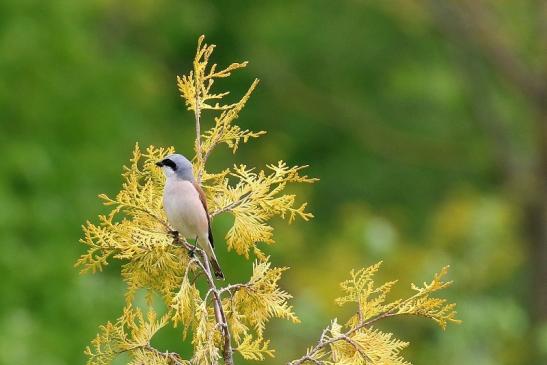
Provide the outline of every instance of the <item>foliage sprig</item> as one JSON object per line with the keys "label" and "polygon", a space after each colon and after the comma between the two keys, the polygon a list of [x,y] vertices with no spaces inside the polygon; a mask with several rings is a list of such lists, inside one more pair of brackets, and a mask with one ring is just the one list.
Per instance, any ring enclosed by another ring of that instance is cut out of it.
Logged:
{"label": "foliage sprig", "polygon": [[[228,213],[234,215],[235,223],[226,235],[227,247],[248,258],[251,251],[258,255],[251,279],[246,283],[217,287],[202,251],[198,249],[192,259],[187,253],[194,248],[183,238],[173,235],[162,207],[163,175],[154,163],[175,151],[173,147],[161,148],[150,146],[144,152],[136,144],[129,166],[124,167],[122,190],[114,197],[99,195],[105,205],[112,209],[108,214],[99,216],[98,223],[85,222],[82,242],[88,249],[75,264],[84,272],[99,272],[113,259],[123,260],[122,277],[127,285],[125,310],[119,320],[101,327],[101,332],[87,351],[90,365],[106,363],[121,352],[128,352],[137,362],[150,355],[149,363],[159,363],[170,359],[150,347],[149,340],[154,334],[144,325],[133,326],[135,313],[139,317],[140,309],[133,309],[135,294],[144,289],[147,293],[149,311],[153,310],[152,296],[158,293],[169,309],[162,318],[162,327],[168,323],[182,328],[183,338],[192,333],[193,356],[188,361],[194,364],[213,364],[222,358],[225,363],[233,363],[232,351],[237,351],[246,359],[263,359],[274,354],[263,334],[267,322],[272,318],[284,318],[295,322],[299,321],[287,302],[292,297],[277,286],[284,268],[272,268],[268,259],[257,246],[260,242],[273,243],[273,229],[267,222],[275,216],[287,217],[291,222],[298,217],[307,220],[313,216],[305,210],[306,204],[295,206],[295,195],[283,193],[288,183],[310,183],[316,180],[300,174],[302,167],[290,167],[282,161],[266,166],[271,173],[257,172],[245,166],[236,166],[231,170],[214,173],[207,172],[204,165],[212,151],[220,144],[225,144],[235,153],[239,145],[265,134],[242,129],[234,123],[259,81],[254,81],[240,100],[234,103],[222,103],[227,92],[216,93],[211,90],[216,79],[230,76],[231,72],[246,66],[246,62],[234,63],[223,69],[208,63],[215,46],[205,44],[200,36],[192,70],[188,75],[178,77],[179,90],[189,110],[194,112],[196,131],[194,170],[206,193],[213,218],[219,214]],[[210,129],[201,134],[201,114],[204,109],[218,112]],[[204,276],[209,289],[206,293],[201,293],[196,284],[200,276]],[[132,337],[143,340],[137,344]],[[176,361],[183,364],[180,356]]]}
{"label": "foliage sprig", "polygon": [[[214,173],[205,170],[210,154],[223,143],[235,153],[240,145],[263,135],[264,131],[249,131],[234,124],[259,82],[254,80],[247,91],[237,102],[229,103],[223,100],[229,93],[212,91],[216,79],[229,77],[233,71],[246,67],[247,62],[234,63],[223,69],[209,62],[215,46],[204,43],[204,36],[199,38],[192,71],[176,80],[186,107],[194,114],[196,134],[193,163],[195,176],[205,191],[212,219],[221,214],[232,214],[234,223],[224,236],[228,249],[249,260],[251,252],[256,258],[251,276],[247,282],[219,286],[213,278],[206,255],[172,230],[167,221],[162,205],[164,176],[154,164],[176,149],[150,146],[143,150],[136,144],[128,166],[123,168],[121,191],[113,198],[101,193],[100,198],[110,210],[107,214],[99,215],[97,223],[87,222],[83,225],[83,237],[80,241],[88,249],[76,262],[82,273],[102,271],[112,260],[122,260],[121,275],[127,286],[124,309],[119,319],[101,326],[98,335],[85,350],[89,365],[109,364],[119,354],[128,353],[132,364],[216,364],[220,361],[232,365],[234,351],[249,360],[263,360],[276,354],[264,334],[268,322],[274,318],[286,319],[294,323],[300,322],[289,303],[292,296],[279,287],[279,281],[286,268],[273,267],[268,256],[257,246],[262,243],[270,244],[274,242],[271,219],[278,217],[292,222],[297,219],[308,220],[314,216],[306,210],[306,202],[297,204],[296,195],[284,192],[287,185],[295,183],[312,183],[317,180],[301,173],[306,166],[290,166],[281,160],[260,170],[242,165]],[[454,307],[441,299],[430,298],[430,294],[450,285],[441,281],[446,269],[423,287],[414,287],[416,294],[408,299],[385,304],[385,298],[393,283],[374,288],[371,277],[378,269],[378,265],[353,272],[350,279],[342,284],[345,295],[337,300],[337,304],[356,303],[359,313],[342,326],[335,319],[324,332],[318,344],[292,365],[310,361],[314,363],[405,364],[398,354],[407,344],[371,327],[372,322],[386,317],[407,314],[432,318],[443,327],[450,322],[456,322]],[[159,350],[151,346],[151,338],[167,324],[181,329],[183,340],[190,336],[194,352],[185,358],[177,353]],[[215,112],[211,129],[201,132],[203,109]],[[159,296],[167,309],[161,316],[157,314],[153,300]],[[146,305],[138,305],[135,299],[139,290],[146,293]],[[203,281],[207,289],[201,291],[198,281]]]}
{"label": "foliage sprig", "polygon": [[356,313],[343,325],[336,319],[324,330],[317,344],[307,350],[306,354],[300,358],[290,363],[290,365],[298,365],[306,363],[323,364],[385,364],[402,365],[411,364],[402,357],[400,353],[409,343],[396,339],[393,334],[384,332],[373,327],[375,323],[386,318],[403,315],[419,316],[432,319],[444,330],[448,323],[461,323],[456,318],[455,304],[448,303],[446,299],[431,297],[432,294],[450,286],[452,282],[442,280],[448,271],[448,267],[442,268],[440,272],[436,274],[430,283],[424,283],[421,288],[412,283],[411,287],[416,293],[408,298],[387,302],[387,296],[397,281],[391,281],[376,287],[373,278],[374,274],[379,270],[381,262],[369,267],[350,272],[350,278],[340,284],[345,295],[334,300],[338,305],[353,304],[356,308]]}

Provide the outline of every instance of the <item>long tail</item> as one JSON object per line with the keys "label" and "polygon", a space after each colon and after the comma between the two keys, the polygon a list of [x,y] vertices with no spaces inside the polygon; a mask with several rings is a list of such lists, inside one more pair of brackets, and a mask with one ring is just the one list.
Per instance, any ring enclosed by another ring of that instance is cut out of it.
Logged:
{"label": "long tail", "polygon": [[218,279],[224,280],[224,275],[220,266],[217,259],[211,244],[210,244],[209,240],[201,239],[197,240],[199,241],[200,245],[204,250],[211,264],[215,277]]}
{"label": "long tail", "polygon": [[215,257],[210,257],[210,262],[212,266],[214,274],[217,279],[224,280],[225,278],[223,273],[218,262]]}

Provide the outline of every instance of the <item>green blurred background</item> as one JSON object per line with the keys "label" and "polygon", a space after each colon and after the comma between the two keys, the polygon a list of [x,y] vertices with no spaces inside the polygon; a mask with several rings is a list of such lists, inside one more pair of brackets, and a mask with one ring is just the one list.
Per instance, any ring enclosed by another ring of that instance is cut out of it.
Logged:
{"label": "green blurred background", "polygon": [[[450,264],[455,286],[444,294],[457,303],[462,325],[451,327],[445,332],[420,319],[391,320],[382,326],[412,343],[404,356],[415,364],[545,364],[547,348],[547,252],[547,111],[545,85],[547,66],[547,6],[545,1],[331,1],[231,1],[105,0],[63,1],[1,0],[0,13],[0,364],[84,364],[83,348],[97,332],[97,326],[120,315],[124,287],[116,264],[100,275],[78,276],[72,265],[84,249],[78,243],[82,223],[105,211],[96,197],[99,193],[115,194],[119,188],[121,165],[127,162],[134,144],[175,145],[181,153],[191,154],[194,123],[178,95],[174,76],[188,72],[199,34],[218,45],[214,58],[222,65],[236,60],[250,60],[249,67],[220,85],[240,96],[254,76],[263,80],[238,122],[244,128],[269,131],[265,137],[243,146],[235,157],[222,148],[210,160],[213,171],[238,162],[261,166],[282,159],[292,164],[310,164],[309,174],[322,179],[316,185],[293,188],[301,201],[308,201],[316,218],[308,223],[275,221],[277,244],[267,248],[275,265],[291,266],[282,285],[294,295],[295,310],[302,320],[299,326],[275,320],[268,329],[278,357],[269,364],[285,362],[302,354],[334,316],[343,316],[333,302],[349,270],[385,260],[378,280],[401,279],[395,295],[409,294],[409,282],[426,280],[443,265]],[[167,328],[154,345],[189,356],[189,347],[180,344],[180,332]],[[251,266],[220,246],[220,257],[234,276],[244,276]],[[228,222],[220,220],[214,229],[217,238],[225,234]]]}

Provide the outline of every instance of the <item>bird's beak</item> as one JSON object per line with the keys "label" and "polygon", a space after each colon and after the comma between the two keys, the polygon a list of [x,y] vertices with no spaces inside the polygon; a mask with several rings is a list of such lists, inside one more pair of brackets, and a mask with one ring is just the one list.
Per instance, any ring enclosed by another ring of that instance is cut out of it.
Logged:
{"label": "bird's beak", "polygon": [[155,163],[156,166],[161,167],[163,166],[162,161],[159,161]]}

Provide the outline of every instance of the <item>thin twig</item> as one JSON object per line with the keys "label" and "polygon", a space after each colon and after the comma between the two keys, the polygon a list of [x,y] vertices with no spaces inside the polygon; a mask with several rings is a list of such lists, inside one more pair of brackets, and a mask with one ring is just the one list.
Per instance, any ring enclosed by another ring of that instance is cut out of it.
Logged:
{"label": "thin twig", "polygon": [[345,335],[341,335],[342,339],[343,340],[347,342],[354,347],[359,354],[368,361],[372,362],[372,360],[365,352],[361,345],[359,344],[351,338]]}
{"label": "thin twig", "polygon": [[454,37],[463,37],[467,42],[471,42],[477,45],[480,51],[497,71],[504,78],[526,95],[540,107],[544,104],[546,92],[542,72],[529,65],[515,52],[511,49],[511,45],[506,43],[509,37],[501,33],[502,27],[491,17],[490,13],[480,1],[473,0],[441,2],[432,0],[428,2],[433,14],[442,30],[444,30]]}
{"label": "thin twig", "polygon": [[[225,313],[222,304],[220,292],[223,290],[217,288],[214,280],[207,255],[203,250],[188,243],[186,240],[179,237],[175,237],[175,241],[190,252],[194,252],[196,256],[189,262],[193,261],[197,263],[205,277],[209,287],[209,289],[204,300],[207,300],[208,296],[212,294],[213,303],[216,321],[221,330],[224,339],[223,354],[223,358],[226,365],[233,365],[233,351],[231,343],[231,336]],[[201,257],[201,260],[195,257]]]}
{"label": "thin twig", "polygon": [[205,169],[204,168],[207,161],[211,153],[217,145],[221,140],[222,134],[223,133],[225,128],[226,128],[224,124],[220,127],[222,128],[217,134],[217,135],[214,140],[211,141],[210,147],[205,153],[202,159],[202,162],[201,169],[198,173],[198,177],[202,178],[201,177]]}
{"label": "thin twig", "polygon": [[242,289],[242,288],[246,288],[250,289],[250,285],[246,284],[234,284],[222,288],[219,290],[219,294],[222,294],[227,291],[231,294],[232,294],[232,291],[236,291]]}
{"label": "thin twig", "polygon": [[198,163],[199,169],[197,179],[198,184],[202,183],[201,182],[202,176],[202,172],[204,169],[202,156],[201,143],[201,133],[200,118],[201,114],[200,103],[200,92],[197,78],[199,77],[198,67],[194,66],[194,76],[195,86],[194,84],[195,92],[195,101],[194,114],[195,118],[196,140],[195,145],[196,151],[196,155]]}
{"label": "thin twig", "polygon": [[162,356],[172,361],[176,365],[183,365],[182,359],[178,353],[172,352],[167,351],[163,352],[160,351],[148,344],[144,346],[141,347],[156,354],[160,356]]}
{"label": "thin twig", "polygon": [[289,365],[301,365],[307,361],[318,362],[318,360],[313,358],[314,355],[322,349],[331,344],[340,341],[345,341],[353,345],[360,354],[369,361],[372,361],[359,344],[354,341],[350,336],[357,331],[372,324],[377,321],[385,318],[397,315],[398,313],[394,312],[395,308],[391,309],[391,310],[381,314],[360,324],[344,333],[332,338],[325,340],[326,334],[328,331],[328,327],[324,330],[317,344],[304,356],[289,363]]}
{"label": "thin twig", "polygon": [[130,208],[141,212],[147,214],[151,217],[155,219],[158,223],[162,224],[168,231],[171,231],[171,229],[167,223],[159,217],[149,210],[140,206],[133,204],[129,203],[125,203],[121,201],[108,198],[109,202],[109,206],[111,204],[117,204],[118,206],[116,209]]}
{"label": "thin twig", "polygon": [[158,355],[166,358],[172,361],[174,365],[183,365],[183,360],[181,356],[177,353],[168,351],[162,352],[157,349],[153,347],[148,343],[143,345],[137,345],[120,351],[116,351],[113,353],[117,355],[121,354],[134,351],[140,349],[152,352]]}
{"label": "thin twig", "polygon": [[[213,295],[215,315],[218,325],[221,327],[224,339],[223,356],[225,365],[233,365],[233,350],[231,344],[231,336],[222,303],[220,295],[218,289],[217,289],[213,279],[208,259],[204,251],[201,251],[202,256],[204,261],[203,264],[202,269],[205,273],[206,277]],[[202,265],[200,261],[200,266]]]}
{"label": "thin twig", "polygon": [[252,190],[243,195],[237,200],[218,210],[214,211],[209,215],[212,217],[224,213],[224,212],[232,210],[237,207],[247,202],[252,194]]}
{"label": "thin twig", "polygon": [[[213,278],[208,258],[204,251],[198,248],[194,250],[202,256],[203,262],[199,260],[197,262],[204,274],[210,288],[207,297],[210,291],[213,295],[213,301],[215,316],[218,325],[220,326],[224,341],[223,351],[223,357],[225,365],[233,365],[233,351],[231,343],[231,337],[225,313],[223,308],[220,294]],[[194,111],[195,117],[196,139],[196,155],[198,162],[199,169],[197,179],[197,183],[200,184],[201,182],[204,169],[204,164],[201,146],[200,105],[200,92],[197,78],[200,77],[197,68],[194,66],[195,94],[195,106]]]}
{"label": "thin twig", "polygon": [[302,362],[299,362],[299,364],[304,362],[307,361],[313,362],[314,364],[319,365],[323,365],[323,362],[313,358],[314,357],[309,356],[305,356],[302,358]]}

